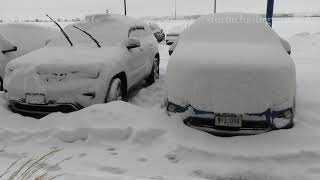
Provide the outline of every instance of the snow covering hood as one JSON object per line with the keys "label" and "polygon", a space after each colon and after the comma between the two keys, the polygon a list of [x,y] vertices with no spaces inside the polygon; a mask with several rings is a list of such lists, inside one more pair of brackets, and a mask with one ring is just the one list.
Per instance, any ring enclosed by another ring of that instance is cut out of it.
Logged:
{"label": "snow covering hood", "polygon": [[103,68],[112,64],[112,62],[116,62],[120,55],[120,47],[105,47],[101,48],[89,47],[46,47],[28,54],[24,56],[18,58],[10,62],[7,66],[7,70],[13,70],[15,71],[19,69],[32,69],[36,68],[40,71],[44,71],[54,73],[67,73],[63,71],[67,71],[69,72],[76,71],[90,71],[99,72]]}
{"label": "snow covering hood", "polygon": [[[242,33],[249,38],[240,37],[235,38],[223,37],[231,33],[239,33],[236,24],[226,26],[224,31],[214,33],[221,33],[213,35],[218,39],[204,37],[206,32],[210,34],[210,32],[214,25],[204,25],[206,29],[202,29],[204,23],[208,19],[212,20],[216,16],[208,16],[207,19],[201,19],[200,23],[196,23],[183,33],[174,54],[168,64],[166,81],[168,89],[168,100],[182,106],[192,105],[196,109],[205,111],[223,113],[261,113],[270,108],[274,109],[292,107],[296,91],[296,80],[295,67],[294,63],[288,54],[282,48],[279,38],[275,33],[262,23],[256,24],[257,28],[247,28],[253,32],[240,32],[239,37]],[[250,40],[248,33],[251,34],[265,36]],[[226,14],[217,16],[220,17],[229,16]],[[240,30],[246,28],[242,24]],[[236,14],[230,14],[232,18]],[[232,35],[234,37],[238,35]]]}

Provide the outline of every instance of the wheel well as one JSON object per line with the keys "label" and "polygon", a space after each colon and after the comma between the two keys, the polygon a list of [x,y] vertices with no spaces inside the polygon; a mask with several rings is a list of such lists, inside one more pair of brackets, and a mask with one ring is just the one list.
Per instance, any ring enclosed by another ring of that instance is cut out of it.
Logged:
{"label": "wheel well", "polygon": [[127,78],[125,72],[122,72],[113,77],[113,80],[115,78],[119,78],[121,81],[125,95],[124,93],[124,96],[128,95],[127,94]]}

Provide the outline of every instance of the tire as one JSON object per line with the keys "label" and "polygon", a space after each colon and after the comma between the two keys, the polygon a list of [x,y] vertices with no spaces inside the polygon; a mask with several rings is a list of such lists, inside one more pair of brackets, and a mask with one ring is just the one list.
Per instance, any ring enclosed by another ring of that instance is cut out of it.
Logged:
{"label": "tire", "polygon": [[0,78],[0,91],[3,91],[3,81],[1,77]]}
{"label": "tire", "polygon": [[159,79],[160,71],[159,64],[159,60],[156,56],[154,59],[151,73],[146,80],[146,82],[148,86],[153,84],[155,81]]}
{"label": "tire", "polygon": [[124,100],[124,93],[125,95],[123,88],[121,80],[119,78],[115,78],[113,79],[112,79],[108,89],[107,95],[105,99],[105,103],[108,103],[114,101],[120,101]]}

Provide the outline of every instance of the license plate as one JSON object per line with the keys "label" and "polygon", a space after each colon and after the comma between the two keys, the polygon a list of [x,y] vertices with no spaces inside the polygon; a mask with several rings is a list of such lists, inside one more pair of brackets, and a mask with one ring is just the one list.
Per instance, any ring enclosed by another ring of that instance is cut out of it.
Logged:
{"label": "license plate", "polygon": [[46,104],[45,100],[45,96],[42,94],[27,94],[26,97],[26,103],[31,104]]}
{"label": "license plate", "polygon": [[216,115],[215,120],[215,124],[216,126],[231,127],[242,127],[242,120],[241,116],[231,115]]}

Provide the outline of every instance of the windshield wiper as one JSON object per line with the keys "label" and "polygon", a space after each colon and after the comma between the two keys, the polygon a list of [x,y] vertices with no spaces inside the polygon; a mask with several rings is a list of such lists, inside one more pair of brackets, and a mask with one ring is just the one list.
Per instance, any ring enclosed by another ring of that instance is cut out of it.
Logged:
{"label": "windshield wiper", "polygon": [[83,30],[78,27],[74,25],[73,27],[79,30],[89,36],[96,44],[100,49],[101,47],[101,46],[97,39],[96,39],[90,34],[84,30]]}
{"label": "windshield wiper", "polygon": [[60,25],[55,21],[48,15],[46,15],[49,19],[50,17],[50,20],[56,24],[59,28],[62,33],[68,41],[72,48],[73,44],[70,39],[69,37]]}

